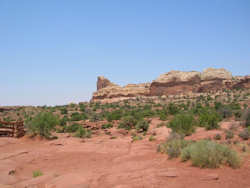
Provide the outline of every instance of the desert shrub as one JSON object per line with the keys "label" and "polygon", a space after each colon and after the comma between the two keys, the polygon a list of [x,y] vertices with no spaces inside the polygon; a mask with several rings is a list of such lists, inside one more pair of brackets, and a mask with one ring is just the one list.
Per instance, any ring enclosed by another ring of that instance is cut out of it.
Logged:
{"label": "desert shrub", "polygon": [[75,112],[71,114],[71,121],[78,121],[82,120],[87,119],[87,118],[86,114],[81,114],[77,112]]}
{"label": "desert shrub", "polygon": [[68,126],[67,126],[65,131],[69,133],[71,133],[75,132],[79,129],[80,125],[76,123],[73,124]]}
{"label": "desert shrub", "polygon": [[221,106],[217,111],[221,116],[223,118],[227,118],[231,117],[233,113],[231,108],[229,107],[231,106],[229,106],[223,105],[225,106]]}
{"label": "desert shrub", "polygon": [[243,131],[242,130],[239,134],[239,138],[240,137],[244,140],[248,140],[250,137],[250,127],[245,128]]}
{"label": "desert shrub", "polygon": [[108,129],[113,127],[114,126],[110,123],[107,123],[102,125],[102,129]]}
{"label": "desert shrub", "polygon": [[234,102],[230,104],[229,103],[229,107],[233,110],[241,110],[241,107],[239,103]]}
{"label": "desert shrub", "polygon": [[81,126],[79,126],[75,134],[75,137],[82,138],[90,138],[92,133],[91,132],[90,130],[86,129]]}
{"label": "desert shrub", "polygon": [[132,116],[125,116],[119,124],[118,128],[122,128],[128,130],[133,129],[137,122],[136,119]]}
{"label": "desert shrub", "polygon": [[57,116],[55,116],[50,112],[42,112],[40,113],[39,113],[31,119],[30,119],[25,123],[29,133],[30,133],[33,135],[39,135],[46,138],[50,138],[51,134],[51,131],[55,130],[55,126],[59,123]]}
{"label": "desert shrub", "polygon": [[220,134],[216,134],[214,137],[215,140],[221,140],[221,135]]}
{"label": "desert shrub", "polygon": [[171,138],[173,139],[168,139],[165,143],[161,143],[160,146],[159,144],[157,150],[158,152],[168,154],[168,158],[170,159],[179,157],[181,153],[181,150],[187,146],[190,142],[180,138]]}
{"label": "desert shrub", "polygon": [[173,131],[172,131],[168,137],[167,138],[168,141],[176,139],[184,139],[185,135],[184,134],[180,134]]}
{"label": "desert shrub", "polygon": [[61,119],[60,120],[59,124],[62,126],[66,125],[68,120],[68,118],[69,117],[65,116]]}
{"label": "desert shrub", "polygon": [[138,132],[147,132],[148,128],[149,128],[149,124],[148,121],[144,120],[139,120],[141,121],[138,121],[135,127]]}
{"label": "desert shrub", "polygon": [[215,142],[206,140],[201,140],[199,141],[191,144],[184,148],[181,153],[181,157],[182,161],[192,160],[191,161],[193,166],[197,166],[203,168],[205,167],[210,168],[217,168],[222,164],[226,164],[234,168],[236,168],[240,166],[240,161],[239,157],[235,151],[224,145],[219,144]]}
{"label": "desert shrub", "polygon": [[149,137],[149,141],[153,141],[157,139],[152,135]]}
{"label": "desert shrub", "polygon": [[152,105],[146,105],[142,107],[143,108],[139,111],[140,113],[142,118],[147,117],[151,117],[155,115],[155,113],[152,109]]}
{"label": "desert shrub", "polygon": [[169,103],[167,107],[167,110],[169,114],[173,115],[178,113],[179,112],[179,108],[177,107],[178,106],[173,103]]}
{"label": "desert shrub", "polygon": [[35,178],[43,175],[42,171],[38,170],[34,171],[33,172],[33,178]]}
{"label": "desert shrub", "polygon": [[101,114],[93,113],[92,113],[89,118],[91,122],[95,122],[103,120],[103,116]]}
{"label": "desert shrub", "polygon": [[85,112],[86,110],[86,105],[81,103],[79,104],[80,110],[81,112]]}
{"label": "desert shrub", "polygon": [[226,137],[224,138],[228,139],[232,139],[234,137],[234,133],[232,131],[228,130],[226,130],[225,134],[226,132]]}
{"label": "desert shrub", "polygon": [[242,111],[241,110],[237,110],[233,112],[233,113],[235,117],[235,118],[239,120],[240,119],[242,115]]}
{"label": "desert shrub", "polygon": [[68,112],[66,108],[62,108],[61,110],[60,108],[61,114],[67,114]]}
{"label": "desert shrub", "polygon": [[174,118],[174,119],[169,122],[168,127],[169,127],[173,130],[172,131],[176,132],[180,134],[191,135],[195,130],[195,120],[192,114],[184,113],[186,114],[182,113],[184,114],[177,114]]}
{"label": "desert shrub", "polygon": [[114,111],[113,111],[107,114],[107,118],[106,116],[107,121],[112,122],[110,121],[116,120],[120,120],[122,116],[122,111],[120,110],[116,110]]}
{"label": "desert shrub", "polygon": [[217,112],[211,109],[204,109],[199,112],[199,121],[200,125],[206,128],[207,130],[216,129],[219,127],[218,123],[221,119],[221,118]]}
{"label": "desert shrub", "polygon": [[250,109],[246,109],[243,114],[242,116],[242,120],[245,121],[245,124],[247,127],[250,126]]}
{"label": "desert shrub", "polygon": [[132,135],[132,142],[140,140],[144,139],[143,138],[143,137],[139,135]]}
{"label": "desert shrub", "polygon": [[163,112],[162,112],[159,114],[160,120],[164,121],[167,120],[167,114]]}

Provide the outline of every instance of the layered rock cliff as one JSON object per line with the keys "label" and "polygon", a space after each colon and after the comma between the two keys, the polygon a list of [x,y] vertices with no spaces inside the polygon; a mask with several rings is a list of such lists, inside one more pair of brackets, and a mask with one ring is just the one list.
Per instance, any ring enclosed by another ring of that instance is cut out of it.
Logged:
{"label": "layered rock cliff", "polygon": [[122,87],[111,82],[107,79],[103,77],[98,77],[97,86],[97,90],[98,91],[94,92],[92,100],[98,100],[120,98],[124,98],[142,96],[154,96],[171,95],[193,93],[216,92],[225,89],[237,89],[241,88],[250,89],[250,76],[240,77],[233,77],[231,73],[224,69],[220,69],[208,68],[202,72],[192,71],[188,72],[178,71],[171,71],[160,76],[155,80],[151,83],[139,84],[129,84],[123,87]]}

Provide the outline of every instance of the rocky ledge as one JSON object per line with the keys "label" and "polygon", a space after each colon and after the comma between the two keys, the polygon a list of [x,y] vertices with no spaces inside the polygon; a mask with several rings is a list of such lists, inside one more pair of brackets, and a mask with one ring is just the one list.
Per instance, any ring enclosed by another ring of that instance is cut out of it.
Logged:
{"label": "rocky ledge", "polygon": [[115,84],[111,82],[106,78],[102,76],[98,77],[97,86],[97,91],[93,93],[92,101],[100,101],[108,99],[118,99],[116,100],[124,99],[141,96],[166,96],[171,95],[192,93],[196,93],[215,92],[226,89],[250,89],[250,76],[232,76],[231,72],[228,71],[222,68],[223,69],[208,68],[202,72],[192,71],[188,72],[178,71],[171,71],[162,75],[160,75],[157,79],[152,81],[152,83],[134,84],[129,84],[123,87]]}

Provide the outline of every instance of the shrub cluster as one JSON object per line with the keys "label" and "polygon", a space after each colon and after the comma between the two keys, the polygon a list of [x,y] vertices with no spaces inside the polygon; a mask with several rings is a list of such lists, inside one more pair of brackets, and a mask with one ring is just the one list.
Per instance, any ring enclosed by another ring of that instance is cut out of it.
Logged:
{"label": "shrub cluster", "polygon": [[75,134],[75,137],[84,138],[90,138],[92,134],[90,130],[86,129],[81,126],[79,126]]}
{"label": "shrub cluster", "polygon": [[236,168],[240,166],[240,161],[239,157],[235,151],[226,146],[212,141],[206,140],[201,140],[196,142],[184,140],[182,136],[174,133],[167,139],[167,141],[159,145],[158,146],[157,151],[159,152],[168,154],[168,159],[175,158],[181,156],[181,160],[184,161],[191,160],[192,164],[199,167],[206,168],[204,167],[211,168],[218,168],[221,164],[225,164],[231,166],[232,168]]}
{"label": "shrub cluster", "polygon": [[201,140],[199,141],[191,144],[184,148],[181,153],[181,157],[182,161],[184,161],[191,160],[192,164],[192,165],[197,166],[203,168],[205,167],[210,168],[217,168],[222,164],[226,164],[232,167],[232,168],[236,168],[240,166],[240,160],[236,152],[232,150],[228,147],[224,145],[219,144],[215,142],[206,140]]}
{"label": "shrub cluster", "polygon": [[172,121],[169,122],[168,127],[172,129],[175,132],[180,133],[178,134],[191,135],[195,130],[195,124],[196,126],[195,120],[192,114],[186,113],[182,113],[184,114],[177,114]]}
{"label": "shrub cluster", "polygon": [[43,112],[39,113],[31,119],[27,120],[25,124],[28,130],[28,132],[32,134],[33,135],[39,135],[46,138],[50,138],[51,134],[51,131],[55,130],[55,127],[59,122],[58,118],[55,116],[50,112]]}
{"label": "shrub cluster", "polygon": [[206,109],[202,109],[199,113],[199,120],[200,126],[205,127],[207,130],[216,129],[219,127],[218,123],[221,119],[220,115],[214,110],[209,108],[204,108]]}

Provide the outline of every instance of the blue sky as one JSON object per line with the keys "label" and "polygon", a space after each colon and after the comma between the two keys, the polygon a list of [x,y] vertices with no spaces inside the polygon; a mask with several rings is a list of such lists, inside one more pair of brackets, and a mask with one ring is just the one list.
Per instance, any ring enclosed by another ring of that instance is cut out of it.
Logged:
{"label": "blue sky", "polygon": [[89,100],[96,89],[96,80],[98,75],[104,75],[114,82],[123,85],[130,83],[148,82],[156,78],[161,74],[173,70],[181,70],[185,71],[196,70],[201,71],[208,67],[225,68],[229,70],[235,75],[243,75],[250,74],[250,0],[244,0],[104,0],[35,0],[0,0],[0,105],[46,105],[64,104]]}

